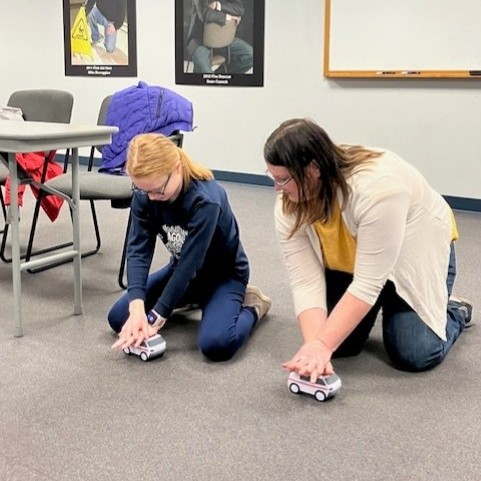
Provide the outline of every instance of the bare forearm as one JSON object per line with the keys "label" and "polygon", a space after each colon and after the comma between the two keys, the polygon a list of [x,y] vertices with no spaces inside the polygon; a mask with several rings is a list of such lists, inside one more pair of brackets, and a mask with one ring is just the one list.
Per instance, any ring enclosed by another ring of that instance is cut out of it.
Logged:
{"label": "bare forearm", "polygon": [[308,342],[314,339],[320,335],[323,331],[326,321],[327,317],[327,313],[324,309],[316,308],[306,310],[299,314],[298,319],[301,330],[303,336],[304,342]]}
{"label": "bare forearm", "polygon": [[130,315],[136,315],[140,314],[143,315],[145,314],[145,310],[144,301],[141,299],[135,299],[129,302],[129,311]]}
{"label": "bare forearm", "polygon": [[319,339],[334,352],[339,346],[349,335],[361,321],[369,311],[372,306],[361,300],[346,292],[342,297],[330,314],[324,325],[320,327],[316,334],[317,339]]}

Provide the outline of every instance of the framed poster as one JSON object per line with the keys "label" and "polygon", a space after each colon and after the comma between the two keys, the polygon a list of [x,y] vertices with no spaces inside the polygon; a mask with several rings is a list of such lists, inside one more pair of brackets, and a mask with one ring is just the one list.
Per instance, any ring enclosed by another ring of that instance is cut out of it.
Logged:
{"label": "framed poster", "polygon": [[264,68],[264,22],[265,0],[176,0],[175,6],[176,48],[176,63],[175,68],[177,84],[184,84],[214,86],[263,86]]}
{"label": "framed poster", "polygon": [[137,77],[136,27],[136,0],[63,0],[65,76],[71,76]]}

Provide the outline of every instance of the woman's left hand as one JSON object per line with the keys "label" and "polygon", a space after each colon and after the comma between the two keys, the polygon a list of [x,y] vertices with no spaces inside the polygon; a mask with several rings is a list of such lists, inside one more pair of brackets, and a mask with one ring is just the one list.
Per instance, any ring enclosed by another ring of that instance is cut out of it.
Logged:
{"label": "woman's left hand", "polygon": [[303,376],[310,376],[310,381],[315,382],[319,376],[326,375],[330,375],[334,373],[332,365],[330,361],[332,354],[332,352],[321,340],[315,339],[304,344],[290,360],[282,364],[282,367],[290,371],[294,371]]}

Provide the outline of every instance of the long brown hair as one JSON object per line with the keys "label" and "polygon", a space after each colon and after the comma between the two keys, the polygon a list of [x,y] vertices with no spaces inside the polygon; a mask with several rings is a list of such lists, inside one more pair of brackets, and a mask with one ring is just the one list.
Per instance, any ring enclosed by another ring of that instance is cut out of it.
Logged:
{"label": "long brown hair", "polygon": [[[359,166],[383,154],[379,151],[374,151],[361,146],[335,145],[323,128],[310,119],[295,118],[283,122],[267,139],[264,149],[264,158],[269,165],[285,167],[293,178],[297,185],[299,193],[298,202],[292,202],[284,194],[283,199],[283,208],[285,213],[296,215],[296,222],[292,231],[291,236],[305,223],[311,224],[317,221],[327,222],[331,217],[338,188],[345,203],[350,193],[347,178]],[[320,171],[320,182],[315,192],[308,173],[308,167],[312,164]]]}
{"label": "long brown hair", "polygon": [[137,178],[162,176],[167,175],[173,172],[178,162],[182,164],[183,185],[184,191],[187,189],[192,179],[205,180],[209,180],[213,179],[213,174],[209,169],[193,161],[182,148],[179,147],[168,138],[160,134],[148,133],[135,136],[130,142],[127,156],[126,169],[129,175]]}

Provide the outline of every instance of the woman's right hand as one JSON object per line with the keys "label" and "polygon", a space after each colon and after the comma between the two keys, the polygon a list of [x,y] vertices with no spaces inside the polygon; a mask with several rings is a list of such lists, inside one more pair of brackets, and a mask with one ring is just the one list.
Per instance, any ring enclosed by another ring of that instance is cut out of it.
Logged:
{"label": "woman's right hand", "polygon": [[282,367],[290,371],[294,371],[303,376],[310,376],[310,381],[315,382],[321,375],[330,375],[334,373],[331,361],[332,352],[323,342],[318,339],[314,339],[305,343],[290,360],[282,364]]}

